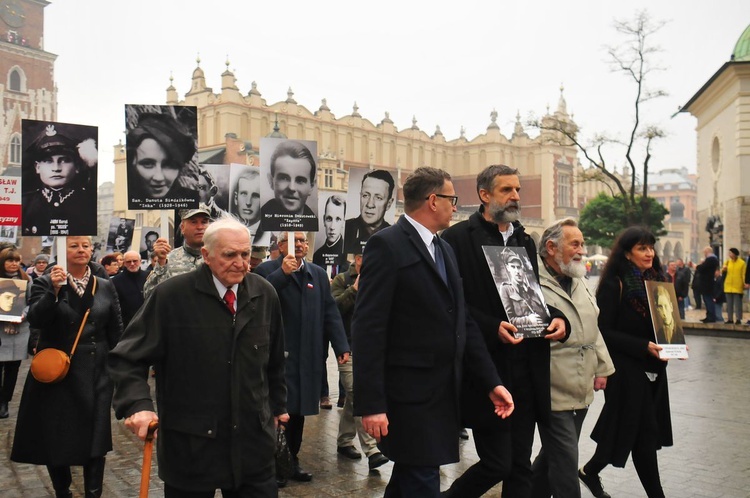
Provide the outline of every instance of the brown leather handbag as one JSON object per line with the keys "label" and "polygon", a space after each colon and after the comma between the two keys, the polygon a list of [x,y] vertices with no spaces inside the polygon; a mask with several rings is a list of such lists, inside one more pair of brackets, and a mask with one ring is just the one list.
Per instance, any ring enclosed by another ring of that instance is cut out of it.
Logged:
{"label": "brown leather handbag", "polygon": [[[66,376],[69,370],[70,365],[70,361],[75,351],[84,327],[90,312],[90,307],[85,313],[70,353],[54,348],[46,348],[36,353],[32,359],[30,368],[32,376],[39,382],[52,384],[62,381]],[[94,281],[92,294],[95,294],[96,288],[96,279]]]}

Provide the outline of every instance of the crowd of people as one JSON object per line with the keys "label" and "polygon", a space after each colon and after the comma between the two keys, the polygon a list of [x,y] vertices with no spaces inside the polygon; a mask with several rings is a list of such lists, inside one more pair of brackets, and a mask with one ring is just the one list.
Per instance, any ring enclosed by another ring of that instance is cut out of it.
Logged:
{"label": "crowd of people", "polygon": [[[385,497],[480,497],[501,481],[505,497],[581,497],[580,481],[597,497],[608,497],[599,474],[607,466],[623,467],[630,457],[648,497],[664,497],[656,450],[673,444],[666,359],[661,356],[646,288],[649,281],[673,283],[680,317],[688,306],[691,282],[707,309],[706,322],[718,321],[716,287],[721,286],[727,302],[728,322],[742,323],[742,295],[749,286],[746,263],[732,247],[723,266],[710,247],[693,275],[681,259],[663,265],[655,251],[656,238],[646,227],[628,227],[615,240],[595,294],[587,287],[586,241],[575,219],[562,219],[548,227],[537,244],[521,224],[521,181],[518,169],[496,164],[478,174],[476,189],[480,207],[468,219],[451,226],[458,199],[450,174],[437,168],[418,167],[403,184],[404,214],[394,225],[384,224],[350,255],[351,264],[331,279],[324,269],[308,260],[309,242],[306,232],[281,232],[278,237],[278,254],[263,262],[266,252],[252,247],[248,225],[228,216],[218,216],[206,204],[180,212],[183,245],[176,248],[155,233],[150,245],[153,267],[143,271],[139,251],[109,254],[94,262],[91,237],[66,237],[66,264],[53,264],[41,254],[25,272],[15,246],[0,250],[1,303],[24,304],[20,320],[2,322],[0,349],[0,417],[6,418],[22,359],[48,348],[72,351],[69,373],[58,383],[47,383],[28,374],[20,402],[11,460],[46,466],[57,497],[71,497],[71,466],[83,466],[86,497],[102,496],[105,456],[112,448],[110,409],[142,440],[156,421],[159,473],[166,497],[212,497],[218,488],[227,497],[276,496],[289,479],[306,483],[314,478],[299,462],[306,418],[320,413],[329,344],[336,355],[342,389],[337,455],[354,461],[366,457],[369,471],[394,462]],[[479,461],[441,492],[439,467],[459,460],[459,432],[471,427]],[[591,436],[597,443],[595,454],[583,465],[577,452],[584,418],[597,390],[605,390],[605,403]],[[508,273],[510,281],[497,281],[482,248],[502,247],[506,268],[523,265],[516,249],[526,251],[531,267],[527,274]],[[281,475],[275,468],[276,429],[283,426],[293,461],[290,472]],[[540,338],[520,337],[517,327],[524,316],[545,328]],[[672,302],[660,294],[656,301],[663,324],[671,324]],[[543,299],[518,299],[533,277],[540,285]],[[532,460],[532,446],[537,429],[543,448]],[[151,399],[150,374],[155,371],[156,399]],[[393,187],[372,176],[362,183],[383,182],[382,191]]]}

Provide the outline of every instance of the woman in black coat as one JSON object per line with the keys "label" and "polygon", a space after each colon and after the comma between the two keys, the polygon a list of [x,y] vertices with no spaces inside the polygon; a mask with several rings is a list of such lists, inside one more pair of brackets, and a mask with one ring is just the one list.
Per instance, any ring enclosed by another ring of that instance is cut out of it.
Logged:
{"label": "woman in black coat", "polygon": [[609,464],[623,468],[629,454],[648,497],[663,497],[656,452],[660,447],[673,445],[665,360],[659,358],[660,345],[656,345],[644,280],[665,281],[659,260],[654,251],[655,236],[644,227],[631,227],[622,232],[616,241],[601,277],[596,296],[600,311],[598,323],[616,369],[615,374],[608,379],[604,406],[592,434],[597,446],[595,454],[579,472],[579,477],[595,497],[610,497],[602,488],[598,473]]}
{"label": "woman in black coat", "polygon": [[36,279],[32,285],[28,320],[31,326],[41,330],[37,349],[54,348],[70,352],[86,311],[90,310],[67,375],[61,382],[52,384],[38,382],[32,375],[28,375],[21,399],[11,459],[16,462],[46,465],[57,497],[70,497],[71,465],[84,466],[84,485],[87,498],[101,496],[106,453],[112,449],[110,409],[114,387],[106,371],[106,355],[117,343],[122,332],[120,309],[114,286],[108,280],[95,276],[88,264],[92,250],[91,237],[67,237],[67,272],[59,266],[53,267],[50,273]]}

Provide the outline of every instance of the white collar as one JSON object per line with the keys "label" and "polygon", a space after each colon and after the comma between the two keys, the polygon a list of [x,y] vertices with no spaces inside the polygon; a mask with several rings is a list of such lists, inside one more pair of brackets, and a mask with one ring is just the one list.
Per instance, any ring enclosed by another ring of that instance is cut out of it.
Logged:
{"label": "white collar", "polygon": [[227,289],[231,289],[234,293],[236,297],[238,293],[239,284],[235,284],[228,288],[218,280],[216,276],[212,272],[212,279],[218,293],[219,297],[223,299]]}
{"label": "white collar", "polygon": [[416,230],[419,236],[427,248],[434,260],[435,257],[435,249],[433,241],[435,234],[433,233],[423,225],[406,214],[403,215],[406,219]]}

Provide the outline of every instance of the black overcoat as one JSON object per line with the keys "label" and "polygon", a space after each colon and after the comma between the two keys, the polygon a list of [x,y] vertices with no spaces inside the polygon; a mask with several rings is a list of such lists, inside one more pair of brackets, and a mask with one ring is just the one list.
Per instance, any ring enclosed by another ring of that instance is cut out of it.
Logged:
{"label": "black overcoat", "polygon": [[[635,442],[642,410],[647,409],[643,404],[644,390],[652,389],[654,414],[658,427],[659,437],[656,443],[658,448],[673,444],[666,369],[666,363],[648,354],[648,341],[654,341],[654,333],[651,319],[636,312],[623,298],[619,276],[610,276],[600,281],[597,291],[596,298],[600,310],[598,324],[616,369],[615,373],[608,378],[605,393],[605,403],[591,436],[597,443],[597,454],[608,457],[611,464],[618,467],[623,467]],[[657,373],[656,383],[650,384],[645,372]]]}
{"label": "black overcoat", "polygon": [[110,354],[109,363],[111,375],[116,384],[114,406],[117,417],[122,418],[143,410],[154,411],[147,379],[150,364],[155,365],[159,421],[158,448],[159,475],[164,482],[180,489],[195,491],[239,488],[243,483],[269,479],[274,475],[275,434],[273,416],[285,413],[284,344],[278,298],[272,287],[261,277],[249,273],[239,285],[235,316],[231,314],[216,289],[210,268],[205,264],[193,271],[175,276],[159,284],[127,327],[120,343]]}
{"label": "black overcoat", "polygon": [[379,231],[368,240],[365,250],[352,326],[354,366],[355,416],[386,413],[389,421],[388,434],[379,445],[384,454],[397,463],[424,466],[436,466],[458,461],[459,391],[464,368],[470,368],[481,382],[485,397],[501,381],[484,347],[477,326],[466,313],[461,280],[453,251],[442,241],[446,269],[450,287],[444,283],[427,248],[414,227],[403,216],[395,225]]}
{"label": "black overcoat", "polygon": [[[548,339],[525,339],[519,345],[503,344],[497,335],[501,321],[509,321],[499,294],[496,283],[488,267],[482,246],[501,246],[522,247],[526,249],[536,277],[539,278],[537,252],[533,239],[527,234],[520,223],[514,222],[514,232],[506,244],[496,225],[485,221],[481,210],[471,215],[469,219],[444,230],[443,237],[452,247],[455,252],[461,274],[465,283],[464,288],[469,311],[478,324],[489,352],[501,377],[505,380],[506,386],[513,395],[512,368],[514,361],[528,361],[537,413],[538,422],[547,422],[551,410],[550,387],[550,346]],[[462,400],[463,418],[467,428],[499,423],[491,404],[482,390],[478,388],[470,375],[465,380]],[[552,307],[547,307],[552,318],[560,317],[566,321],[566,337],[559,342],[564,342],[570,334],[570,325],[562,313]]]}
{"label": "black overcoat", "polygon": [[303,415],[314,415],[319,413],[319,407],[324,366],[328,352],[329,341],[337,357],[350,350],[340,314],[331,293],[329,278],[325,271],[317,265],[307,262],[301,271],[286,276],[281,269],[283,255],[278,258],[263,263],[256,268],[255,273],[267,279],[277,291],[281,303],[284,326],[286,348],[288,355],[286,364],[287,406],[290,414]]}
{"label": "black overcoat", "polygon": [[[96,278],[97,288],[89,316],[72,359],[68,374],[64,380],[55,384],[42,384],[28,374],[21,399],[11,459],[18,462],[51,465],[84,465],[93,457],[103,456],[112,449],[111,426],[110,416],[113,385],[106,371],[106,355],[117,343],[122,332],[120,309],[115,289],[110,281],[91,275],[87,292],[91,289]],[[31,291],[28,319],[31,326],[41,330],[37,350],[51,347],[70,352],[84,314],[80,299],[70,285],[63,286],[56,297],[48,274],[34,280]]]}

